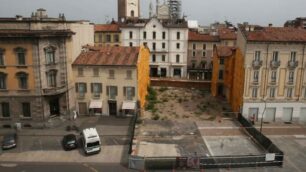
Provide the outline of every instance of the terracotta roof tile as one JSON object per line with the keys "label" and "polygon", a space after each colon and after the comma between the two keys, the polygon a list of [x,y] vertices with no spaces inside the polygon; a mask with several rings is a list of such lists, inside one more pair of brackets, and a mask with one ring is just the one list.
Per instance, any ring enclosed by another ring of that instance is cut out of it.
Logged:
{"label": "terracotta roof tile", "polygon": [[99,24],[94,26],[95,32],[120,32],[120,29],[118,24]]}
{"label": "terracotta roof tile", "polygon": [[20,29],[14,30],[0,29],[0,37],[43,37],[60,36],[70,36],[74,34],[76,34],[70,30],[24,30]]}
{"label": "terracotta roof tile", "polygon": [[301,29],[288,27],[256,27],[254,31],[250,31],[248,32],[244,30],[248,41],[269,42],[306,42],[306,31],[305,29]]}
{"label": "terracotta roof tile", "polygon": [[139,51],[139,47],[121,47],[111,46],[107,46],[105,47],[87,47],[86,46],[87,50],[82,52],[73,63],[73,65],[85,65],[94,66],[98,65],[107,66],[136,66],[137,64]]}
{"label": "terracotta roof tile", "polygon": [[218,31],[218,33],[220,37],[221,40],[236,40],[237,36],[236,31],[232,29],[224,28],[220,28]]}
{"label": "terracotta roof tile", "polygon": [[228,57],[232,55],[233,54],[233,50],[235,50],[235,48],[230,46],[217,46],[216,48],[218,56],[221,57]]}
{"label": "terracotta roof tile", "polygon": [[195,31],[189,31],[189,38],[188,36],[189,41],[196,41],[211,42],[217,42],[219,41],[219,37],[218,36],[214,36],[207,34],[201,34]]}

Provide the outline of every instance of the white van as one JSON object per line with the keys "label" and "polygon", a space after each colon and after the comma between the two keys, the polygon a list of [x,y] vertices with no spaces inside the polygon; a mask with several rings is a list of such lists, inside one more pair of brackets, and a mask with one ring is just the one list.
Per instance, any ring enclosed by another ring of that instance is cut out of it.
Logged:
{"label": "white van", "polygon": [[84,150],[86,154],[90,154],[99,153],[101,150],[101,143],[99,135],[96,129],[97,128],[86,128],[88,129],[84,129],[81,134],[82,136]]}

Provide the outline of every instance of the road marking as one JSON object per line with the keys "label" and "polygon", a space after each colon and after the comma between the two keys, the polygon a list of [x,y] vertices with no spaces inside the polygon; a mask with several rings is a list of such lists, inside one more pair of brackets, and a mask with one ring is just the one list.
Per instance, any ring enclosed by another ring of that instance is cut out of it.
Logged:
{"label": "road marking", "polygon": [[88,168],[93,172],[97,172],[99,171],[94,168],[90,166],[86,163],[85,163],[83,164],[82,165]]}
{"label": "road marking", "polygon": [[18,164],[8,163],[6,164],[0,164],[1,167],[10,167],[10,168],[18,166],[16,165]]}

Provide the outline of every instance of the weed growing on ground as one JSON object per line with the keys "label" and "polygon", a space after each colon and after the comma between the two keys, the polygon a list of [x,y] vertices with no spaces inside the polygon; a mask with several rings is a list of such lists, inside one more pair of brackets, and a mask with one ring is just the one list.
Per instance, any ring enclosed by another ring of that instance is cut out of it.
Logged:
{"label": "weed growing on ground", "polygon": [[168,87],[163,87],[159,88],[159,90],[160,92],[164,92],[168,90]]}

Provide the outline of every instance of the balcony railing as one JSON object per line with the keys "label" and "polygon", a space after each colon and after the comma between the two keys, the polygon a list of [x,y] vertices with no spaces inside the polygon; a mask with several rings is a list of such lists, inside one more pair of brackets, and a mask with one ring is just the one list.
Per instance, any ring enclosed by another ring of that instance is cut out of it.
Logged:
{"label": "balcony railing", "polygon": [[287,85],[293,85],[294,83],[294,81],[292,80],[288,80]]}
{"label": "balcony railing", "polygon": [[280,61],[271,61],[270,63],[270,67],[273,69],[277,69],[280,65]]}
{"label": "balcony railing", "polygon": [[298,61],[288,61],[288,68],[291,69],[295,69],[298,65]]}
{"label": "balcony railing", "polygon": [[253,60],[252,65],[253,68],[258,69],[261,67],[263,62],[258,60]]}

